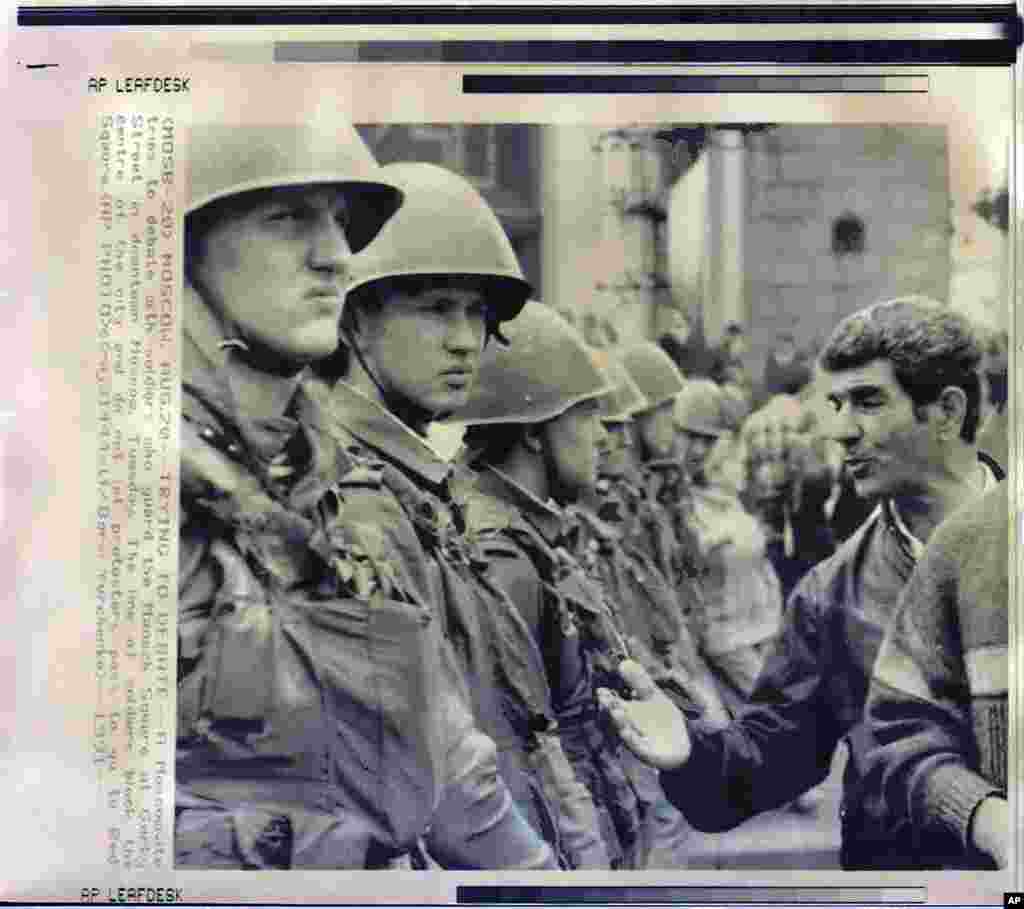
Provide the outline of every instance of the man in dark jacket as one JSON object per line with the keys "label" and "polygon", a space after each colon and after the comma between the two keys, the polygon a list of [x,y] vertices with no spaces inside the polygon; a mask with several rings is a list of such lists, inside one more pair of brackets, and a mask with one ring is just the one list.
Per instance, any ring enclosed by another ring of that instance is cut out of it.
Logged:
{"label": "man in dark jacket", "polygon": [[837,744],[845,740],[852,751],[844,786],[842,865],[847,869],[889,867],[898,860],[891,843],[876,841],[860,811],[859,789],[864,733],[861,723],[868,685],[881,639],[926,539],[945,516],[978,496],[1002,476],[999,467],[979,453],[975,442],[979,411],[981,350],[970,324],[938,304],[921,298],[902,298],[868,307],[839,323],[820,358],[835,419],[830,432],[843,447],[846,466],[859,494],[879,497],[880,505],[850,539],[806,576],[791,596],[780,636],[757,681],[749,707],[726,730],[706,731],[696,722],[688,729],[669,715],[675,710],[634,668],[629,670],[641,691],[638,704],[607,693],[602,696],[624,738],[640,756],[662,768],[665,793],[686,807],[687,818],[700,830],[725,831],[758,813],[784,804],[826,779]]}

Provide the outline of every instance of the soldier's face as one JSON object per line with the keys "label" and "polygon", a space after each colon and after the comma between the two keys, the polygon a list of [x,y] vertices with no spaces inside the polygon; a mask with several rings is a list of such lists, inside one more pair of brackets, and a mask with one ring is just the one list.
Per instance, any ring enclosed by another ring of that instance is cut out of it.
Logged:
{"label": "soldier's face", "polygon": [[716,440],[714,436],[691,431],[680,427],[676,440],[676,454],[687,475],[696,478],[702,477],[705,463]]}
{"label": "soldier's face", "polygon": [[674,445],[673,398],[653,409],[634,416],[637,432],[645,447],[649,456],[654,459],[664,459],[672,456]]}
{"label": "soldier's face", "polygon": [[598,460],[597,447],[605,433],[600,417],[600,405],[595,399],[576,404],[558,417],[544,424],[542,432],[542,437],[549,474],[551,496],[560,504],[574,501],[584,492],[596,485]]}
{"label": "soldier's face", "polygon": [[843,447],[844,467],[854,484],[857,494],[862,497],[914,495],[926,491],[931,478],[943,469],[942,455],[929,418],[919,419],[912,400],[899,384],[887,359],[876,359],[863,366],[823,374],[828,384],[827,397],[834,413],[826,424],[834,439]]}
{"label": "soldier's face", "polygon": [[394,292],[382,301],[379,307],[359,313],[358,342],[367,365],[388,396],[395,396],[428,414],[447,414],[458,410],[466,405],[478,375],[485,337],[487,308],[483,294],[472,288],[434,285],[415,295]]}
{"label": "soldier's face", "polygon": [[290,362],[302,363],[325,357],[337,349],[338,325],[351,250],[346,236],[347,208],[342,190],[330,187],[289,187],[266,190],[244,196],[205,232],[198,261],[191,263],[191,278],[205,301],[250,343],[258,344]]}
{"label": "soldier's face", "polygon": [[610,477],[621,477],[628,471],[630,461],[629,457],[633,442],[633,426],[632,422],[612,421],[602,421],[606,434],[597,442],[598,460],[598,470],[600,474]]}

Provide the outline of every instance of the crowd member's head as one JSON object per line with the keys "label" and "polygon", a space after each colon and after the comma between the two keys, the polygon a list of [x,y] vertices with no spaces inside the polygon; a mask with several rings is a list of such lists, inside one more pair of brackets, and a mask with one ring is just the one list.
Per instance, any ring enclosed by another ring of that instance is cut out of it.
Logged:
{"label": "crowd member's head", "polygon": [[673,413],[673,423],[676,436],[676,455],[686,475],[699,485],[705,484],[707,480],[705,469],[709,455],[718,441],[732,433],[726,396],[721,387],[709,380],[688,380],[675,399]]}
{"label": "crowd member's head", "polygon": [[344,349],[335,370],[353,387],[381,403],[417,431],[423,431],[430,422],[455,412],[468,402],[489,337],[501,338],[500,325],[520,312],[530,291],[509,240],[492,210],[467,180],[445,169],[425,163],[403,163],[382,167],[382,173],[404,192],[405,203],[372,244],[351,261],[351,282],[339,328]]}
{"label": "crowd member's head", "polygon": [[507,329],[509,345],[489,347],[484,356],[478,384],[468,404],[455,417],[468,427],[464,439],[467,460],[474,466],[500,468],[543,502],[550,498],[562,506],[574,502],[597,483],[598,446],[604,433],[601,421],[601,399],[612,391],[580,334],[550,307],[531,300]]}
{"label": "crowd member's head", "polygon": [[831,433],[844,449],[844,464],[860,496],[923,494],[949,474],[952,464],[974,458],[974,444],[979,423],[981,400],[980,369],[982,354],[975,330],[968,320],[938,303],[923,297],[907,297],[876,304],[849,316],[838,325],[819,357],[825,394],[832,407]]}
{"label": "crowd member's head", "polygon": [[673,408],[676,395],[682,390],[684,383],[683,377],[669,356],[654,342],[643,342],[627,348],[622,356],[623,365],[648,402],[646,409],[634,413],[637,442],[641,459],[645,461],[666,459],[672,456],[674,448]]}
{"label": "crowd member's head", "polygon": [[337,346],[337,327],[353,254],[365,247],[399,208],[403,194],[384,174],[352,127],[344,122],[329,131],[293,126],[277,128],[200,124],[193,128],[190,144],[190,195],[185,221],[185,263],[188,330],[212,335],[222,349],[229,348],[245,363],[262,373],[293,375],[308,363],[331,354]]}

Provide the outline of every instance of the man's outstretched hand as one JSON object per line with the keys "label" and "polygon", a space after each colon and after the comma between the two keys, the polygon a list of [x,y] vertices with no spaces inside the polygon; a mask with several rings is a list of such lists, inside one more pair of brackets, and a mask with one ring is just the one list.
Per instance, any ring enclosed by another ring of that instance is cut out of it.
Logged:
{"label": "man's outstretched hand", "polygon": [[597,696],[602,708],[606,710],[624,743],[644,762],[660,770],[669,770],[683,765],[690,756],[691,744],[684,716],[654,682],[644,668],[633,660],[625,660],[619,666],[620,675],[632,691],[633,699],[625,700],[606,688],[598,689]]}

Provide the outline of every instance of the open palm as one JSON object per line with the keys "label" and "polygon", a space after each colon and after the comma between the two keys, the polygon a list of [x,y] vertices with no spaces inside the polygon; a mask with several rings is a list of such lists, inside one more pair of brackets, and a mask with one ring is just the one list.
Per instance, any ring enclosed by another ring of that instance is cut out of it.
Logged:
{"label": "open palm", "polygon": [[623,742],[644,762],[661,770],[673,769],[684,764],[690,755],[691,743],[683,714],[652,680],[644,668],[634,661],[627,660],[619,665],[619,673],[632,691],[633,697],[626,701],[607,689],[598,689],[598,699],[611,718]]}

